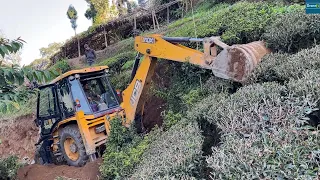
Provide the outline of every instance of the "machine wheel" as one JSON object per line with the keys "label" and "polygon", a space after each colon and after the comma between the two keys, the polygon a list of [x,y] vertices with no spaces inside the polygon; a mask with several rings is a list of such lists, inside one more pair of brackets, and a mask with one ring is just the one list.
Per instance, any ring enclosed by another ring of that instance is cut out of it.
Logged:
{"label": "machine wheel", "polygon": [[64,158],[70,166],[75,166],[79,167],[85,165],[88,159],[83,141],[77,125],[72,124],[74,125],[65,126],[60,132],[60,141],[61,151],[64,157]]}

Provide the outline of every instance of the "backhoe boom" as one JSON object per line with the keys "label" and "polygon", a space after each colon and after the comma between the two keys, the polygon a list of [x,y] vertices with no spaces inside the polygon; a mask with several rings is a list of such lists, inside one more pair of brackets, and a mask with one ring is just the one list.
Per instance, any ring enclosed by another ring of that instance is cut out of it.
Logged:
{"label": "backhoe boom", "polygon": [[[221,78],[228,79],[239,82],[244,81],[265,54],[270,52],[261,41],[254,42],[244,45],[236,45],[230,46],[222,42],[219,37],[201,38],[175,37],[165,37],[156,34],[145,37],[141,36],[135,37],[134,49],[144,56],[138,68],[139,58],[136,59],[132,75],[132,80],[127,89],[122,92],[123,102],[121,105],[125,111],[126,115],[126,120],[125,125],[128,126],[134,121],[136,117],[143,117],[143,109],[146,98],[145,96],[149,89],[152,75],[153,75],[158,58],[180,62],[187,62],[199,66],[200,68],[211,69],[214,75]],[[203,52],[178,44],[182,42],[202,42],[204,51]],[[218,55],[217,51],[218,47],[224,49]]]}

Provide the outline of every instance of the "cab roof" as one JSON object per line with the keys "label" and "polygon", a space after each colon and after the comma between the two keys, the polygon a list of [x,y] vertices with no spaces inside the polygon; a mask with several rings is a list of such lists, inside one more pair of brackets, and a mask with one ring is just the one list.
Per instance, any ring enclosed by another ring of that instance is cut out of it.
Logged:
{"label": "cab roof", "polygon": [[94,72],[100,71],[110,68],[107,66],[97,66],[93,67],[90,67],[76,70],[72,70],[65,73],[59,76],[50,82],[49,84],[53,84],[71,75],[78,74],[82,74]]}

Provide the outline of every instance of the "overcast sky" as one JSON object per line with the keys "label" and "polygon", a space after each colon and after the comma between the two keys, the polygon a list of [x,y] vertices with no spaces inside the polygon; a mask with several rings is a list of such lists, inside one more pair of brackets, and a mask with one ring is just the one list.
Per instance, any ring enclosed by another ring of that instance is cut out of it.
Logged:
{"label": "overcast sky", "polygon": [[7,38],[14,39],[20,37],[27,42],[22,51],[22,61],[21,65],[25,64],[26,65],[30,63],[35,59],[40,57],[39,49],[42,47],[46,47],[53,42],[61,42],[73,36],[74,32],[68,19],[66,13],[69,6],[71,4],[75,7],[78,12],[78,19],[77,23],[78,25],[77,32],[86,31],[91,24],[91,21],[85,18],[84,14],[88,6],[85,0],[0,0],[1,7],[0,14],[0,30]]}

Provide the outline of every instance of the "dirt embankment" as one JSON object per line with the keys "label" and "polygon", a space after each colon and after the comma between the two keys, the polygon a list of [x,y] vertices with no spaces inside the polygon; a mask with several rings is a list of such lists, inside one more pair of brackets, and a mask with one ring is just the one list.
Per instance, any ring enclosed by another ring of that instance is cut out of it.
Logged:
{"label": "dirt embankment", "polygon": [[35,144],[38,139],[38,129],[35,125],[33,121],[35,116],[31,115],[28,115],[26,116],[20,117],[14,120],[7,120],[9,121],[4,120],[0,122],[0,141],[1,139],[0,148],[0,158],[5,158],[11,155],[17,155],[21,161],[29,163],[33,160],[35,148]]}
{"label": "dirt embankment", "polygon": [[83,180],[99,180],[100,178],[99,167],[102,162],[102,158],[95,161],[88,163],[83,167],[73,167],[65,165],[58,166],[52,165],[45,166],[37,165],[36,164],[32,165],[25,166],[25,167],[18,170],[18,180],[54,180],[59,177],[76,179]]}

